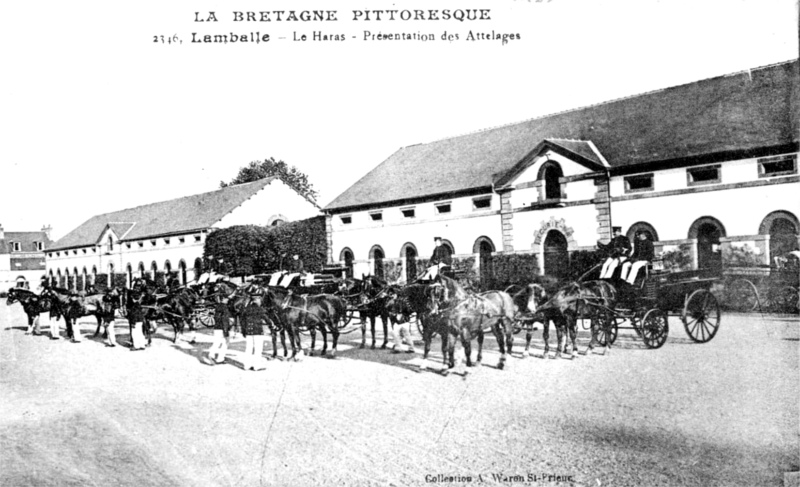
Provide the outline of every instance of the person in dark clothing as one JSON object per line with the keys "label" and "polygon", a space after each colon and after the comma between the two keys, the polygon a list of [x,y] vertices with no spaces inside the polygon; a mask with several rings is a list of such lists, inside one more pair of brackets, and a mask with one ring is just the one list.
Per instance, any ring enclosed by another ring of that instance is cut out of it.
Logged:
{"label": "person in dark clothing", "polygon": [[288,267],[289,269],[287,274],[283,276],[280,282],[280,285],[288,288],[292,283],[295,278],[304,274],[304,263],[300,258],[298,254],[294,254],[292,260],[290,260]]}
{"label": "person in dark clothing", "polygon": [[653,244],[648,238],[646,232],[639,232],[638,237],[635,241],[634,250],[630,260],[623,263],[621,270],[620,279],[625,280],[633,285],[639,270],[653,260],[654,256],[654,248]]}
{"label": "person in dark clothing", "polygon": [[611,278],[617,266],[626,260],[630,254],[631,250],[631,245],[629,240],[626,236],[622,235],[622,231],[621,227],[613,227],[614,236],[608,245],[599,244],[600,247],[605,249],[609,254],[602,268],[600,276],[601,279],[607,279]]}
{"label": "person in dark clothing", "polygon": [[441,272],[448,269],[452,263],[452,257],[449,248],[443,245],[441,237],[435,237],[435,247],[432,255],[430,259],[430,265],[422,277],[421,280],[427,280],[435,278]]}

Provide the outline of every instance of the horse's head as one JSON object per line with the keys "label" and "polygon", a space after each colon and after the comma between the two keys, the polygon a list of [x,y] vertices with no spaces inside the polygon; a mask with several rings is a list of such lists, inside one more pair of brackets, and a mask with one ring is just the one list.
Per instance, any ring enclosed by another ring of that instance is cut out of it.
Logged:
{"label": "horse's head", "polygon": [[531,312],[536,312],[541,305],[547,301],[547,293],[544,287],[539,284],[533,283],[528,285],[528,289],[529,293],[527,303],[527,309]]}
{"label": "horse's head", "polygon": [[428,294],[428,308],[431,313],[436,314],[440,312],[440,308],[446,307],[446,306],[449,301],[449,293],[447,287],[439,282],[428,287],[427,296]]}
{"label": "horse's head", "polygon": [[10,288],[7,294],[7,305],[10,305],[18,301],[19,301],[19,297],[17,293],[17,288]]}

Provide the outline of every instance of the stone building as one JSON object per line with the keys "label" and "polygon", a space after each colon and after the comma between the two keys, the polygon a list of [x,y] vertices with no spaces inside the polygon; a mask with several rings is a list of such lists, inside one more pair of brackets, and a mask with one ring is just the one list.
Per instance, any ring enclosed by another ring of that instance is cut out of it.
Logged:
{"label": "stone building", "polygon": [[648,231],[666,264],[681,269],[721,266],[723,258],[767,265],[776,255],[797,248],[800,228],[800,180],[797,167],[800,127],[800,78],[797,60],[793,60],[427,143],[401,148],[326,206],[331,261],[349,265],[355,273],[384,273],[387,260],[403,269],[396,274],[405,279],[417,271],[417,259],[431,255],[434,236],[442,236],[455,254],[486,274],[495,255],[528,254],[539,273],[563,276],[574,252],[595,249],[597,241],[608,241],[612,226],[620,226],[630,237],[638,230]]}
{"label": "stone building", "polygon": [[274,225],[307,218],[319,214],[319,207],[274,176],[253,182],[230,186],[218,190],[94,216],[50,246],[47,252],[47,274],[62,286],[82,290],[89,282],[98,287],[129,284],[132,278],[145,275],[157,280],[163,280],[168,274],[183,283],[196,279],[204,269],[203,248],[207,235],[216,229],[237,225]]}
{"label": "stone building", "polygon": [[7,232],[0,224],[0,291],[5,292],[11,287],[25,287],[35,290],[44,274],[46,269],[45,260],[45,251],[51,244],[49,226],[44,227],[38,232]]}

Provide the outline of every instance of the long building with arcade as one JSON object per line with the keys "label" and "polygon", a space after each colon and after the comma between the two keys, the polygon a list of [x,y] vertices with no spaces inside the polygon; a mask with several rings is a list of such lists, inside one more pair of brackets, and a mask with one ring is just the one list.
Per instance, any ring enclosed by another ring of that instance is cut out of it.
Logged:
{"label": "long building with arcade", "polygon": [[521,255],[531,262],[534,273],[563,276],[575,251],[596,249],[596,242],[609,240],[614,225],[630,236],[639,231],[648,232],[666,265],[695,269],[719,266],[726,260],[767,266],[774,257],[797,248],[800,231],[800,178],[797,165],[800,127],[800,78],[797,59],[450,138],[401,148],[326,206],[330,262],[346,265],[354,274],[379,274],[408,280],[433,249],[435,236],[441,236],[454,255],[487,279],[498,256]]}

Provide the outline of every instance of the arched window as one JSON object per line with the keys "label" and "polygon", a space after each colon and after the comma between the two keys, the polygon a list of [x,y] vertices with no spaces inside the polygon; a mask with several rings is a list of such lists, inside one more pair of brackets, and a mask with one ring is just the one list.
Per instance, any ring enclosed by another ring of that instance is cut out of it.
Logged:
{"label": "arched window", "polygon": [[73,267],[73,277],[75,284],[75,289],[79,291],[85,289],[85,284],[82,279],[79,279],[80,276],[79,276],[77,267]]}
{"label": "arched window", "polygon": [[651,242],[655,242],[659,241],[657,232],[653,226],[646,222],[641,221],[631,225],[626,234],[629,240],[633,242],[636,236],[640,232],[645,232],[648,238]]}
{"label": "arched window", "polygon": [[108,249],[109,251],[113,251],[114,247],[112,235],[111,237],[109,234],[108,239]]}
{"label": "arched window", "polygon": [[538,175],[543,184],[543,195],[545,199],[561,199],[561,184],[558,179],[564,176],[562,169],[558,163],[554,161],[546,161],[541,167]]}
{"label": "arched window", "polygon": [[345,265],[346,271],[346,277],[351,278],[353,277],[353,271],[354,255],[352,250],[348,248],[345,248],[341,251],[339,261]]}
{"label": "arched window", "polygon": [[109,263],[108,267],[107,286],[108,288],[112,288],[114,284],[114,274],[115,268],[113,263]]}
{"label": "arched window", "polygon": [[451,241],[450,241],[446,239],[442,239],[442,245],[448,249],[452,257],[455,253],[455,249],[454,246]]}
{"label": "arched window", "polygon": [[495,251],[495,247],[491,239],[485,236],[477,238],[473,246],[473,253],[479,254],[479,269],[481,285],[481,288],[485,290],[490,289],[493,277],[493,260],[492,255]]}
{"label": "arched window", "polygon": [[96,265],[92,267],[91,283],[93,286],[96,285],[97,271]]}
{"label": "arched window", "polygon": [[385,258],[385,254],[383,250],[380,246],[377,245],[372,247],[369,254],[371,260],[373,260],[373,275],[382,279],[384,278],[384,274],[383,259]]}
{"label": "arched window", "polygon": [[133,271],[132,266],[129,262],[126,267],[126,287],[129,288],[131,287],[133,278]]}
{"label": "arched window", "polygon": [[143,278],[145,277],[145,272],[146,272],[144,263],[140,261],[137,268],[138,270],[138,277]]}
{"label": "arched window", "polygon": [[151,277],[155,282],[158,269],[157,264],[154,260],[153,262],[152,260],[150,268],[151,272]]}
{"label": "arched window", "polygon": [[774,263],[774,259],[794,250],[798,250],[798,236],[800,233],[800,222],[796,216],[790,212],[781,210],[775,211],[767,215],[762,222],[759,229],[759,234],[764,235],[769,235],[769,252],[770,258]]}
{"label": "arched window", "polygon": [[691,226],[688,235],[689,239],[697,239],[697,260],[699,269],[711,269],[715,272],[721,269],[722,262],[721,260],[720,239],[726,236],[726,232],[724,227],[720,221],[713,217],[707,216],[697,219]]}
{"label": "arched window", "polygon": [[166,260],[164,266],[164,270],[165,274],[167,274],[171,273],[172,270],[170,261],[168,260]]}
{"label": "arched window", "polygon": [[401,249],[401,253],[400,257],[405,260],[405,274],[406,282],[410,283],[416,280],[418,272],[417,269],[417,262],[418,252],[416,246],[412,243],[408,241]]}

